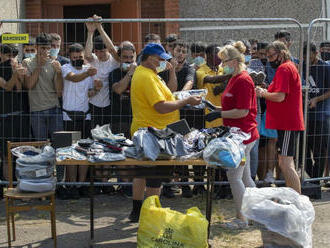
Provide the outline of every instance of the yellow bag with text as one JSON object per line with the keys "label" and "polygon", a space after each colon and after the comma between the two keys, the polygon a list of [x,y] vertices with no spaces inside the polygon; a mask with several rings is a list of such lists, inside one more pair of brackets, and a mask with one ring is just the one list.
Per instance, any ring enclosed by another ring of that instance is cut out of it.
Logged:
{"label": "yellow bag with text", "polygon": [[141,211],[139,222],[138,236],[137,237],[138,242],[137,247],[140,248],[204,248],[208,247],[207,236],[208,222],[197,207],[195,207],[188,209],[186,214],[181,213],[170,209],[171,208],[162,208],[158,196],[150,196],[144,202]]}

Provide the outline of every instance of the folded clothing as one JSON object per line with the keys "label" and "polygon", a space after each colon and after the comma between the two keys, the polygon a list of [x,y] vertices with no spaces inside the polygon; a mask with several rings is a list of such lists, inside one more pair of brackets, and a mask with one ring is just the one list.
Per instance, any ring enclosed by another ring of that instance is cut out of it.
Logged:
{"label": "folded clothing", "polygon": [[17,186],[20,191],[29,192],[38,192],[38,193],[50,191],[54,191],[56,187],[56,179],[53,177],[48,177],[50,178],[38,179],[20,179],[18,180],[18,184]]}

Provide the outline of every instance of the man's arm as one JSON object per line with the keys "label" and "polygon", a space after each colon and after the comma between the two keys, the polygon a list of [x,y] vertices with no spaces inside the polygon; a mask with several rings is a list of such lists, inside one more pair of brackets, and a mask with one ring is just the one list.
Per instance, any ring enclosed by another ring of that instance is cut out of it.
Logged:
{"label": "man's arm", "polygon": [[94,59],[92,55],[93,43],[93,36],[96,29],[95,23],[89,23],[91,22],[87,23],[86,24],[87,30],[88,30],[86,43],[85,50],[85,57],[87,61],[91,63],[92,61],[93,63]]}
{"label": "man's arm", "polygon": [[269,92],[265,89],[258,87],[256,87],[256,94],[258,97],[262,97],[266,99],[267,100],[274,102],[281,102],[285,100],[285,98],[286,94],[283,92]]}
{"label": "man's arm", "polygon": [[72,82],[77,83],[84,80],[85,79],[90,76],[93,76],[97,74],[97,69],[93,67],[90,67],[87,69],[88,70],[81,73],[77,73],[69,72],[65,77],[65,79]]}
{"label": "man's arm", "polygon": [[135,62],[134,64],[131,65],[129,70],[125,76],[118,82],[114,83],[112,86],[112,90],[118,94],[120,95],[121,94],[125,91],[126,91],[129,86],[130,82],[136,67],[137,66]]}
{"label": "man's arm", "polygon": [[222,75],[212,76],[208,76],[204,77],[203,83],[205,84],[206,83],[216,84],[221,83],[225,83],[232,77],[231,73],[230,75]]}
{"label": "man's arm", "polygon": [[185,99],[173,101],[163,101],[159,102],[154,105],[154,108],[158,113],[163,114],[169,113],[174,111],[180,109],[186,105],[189,104],[193,106],[197,105],[201,103],[201,97],[199,96],[191,96]]}
{"label": "man's arm", "polygon": [[58,97],[62,96],[63,88],[63,79],[62,75],[61,66],[59,62],[55,60],[53,62],[52,60],[52,65],[55,71],[55,86],[56,92],[58,96]]}
{"label": "man's arm", "polygon": [[96,25],[98,32],[99,30],[100,35],[108,50],[114,59],[118,62],[120,62],[120,58],[119,57],[112,41],[106,33],[104,29],[103,28],[101,21],[100,23],[101,17],[100,17],[96,15],[93,16],[94,20],[98,21],[98,22],[94,24]]}
{"label": "man's arm", "polygon": [[315,108],[317,104],[318,103],[324,101],[330,97],[330,90],[328,90],[328,91],[321,95],[313,98],[311,99],[310,100],[309,107],[311,108]]}
{"label": "man's arm", "polygon": [[182,90],[191,90],[193,88],[194,84],[195,71],[193,67],[189,66],[188,68],[188,72],[186,77],[185,79],[186,81],[184,86]]}
{"label": "man's arm", "polygon": [[169,62],[167,62],[167,68],[165,68],[169,70],[169,79],[167,85],[171,92],[175,92],[177,89],[177,80],[175,68],[176,68],[177,64],[176,60],[174,58]]}

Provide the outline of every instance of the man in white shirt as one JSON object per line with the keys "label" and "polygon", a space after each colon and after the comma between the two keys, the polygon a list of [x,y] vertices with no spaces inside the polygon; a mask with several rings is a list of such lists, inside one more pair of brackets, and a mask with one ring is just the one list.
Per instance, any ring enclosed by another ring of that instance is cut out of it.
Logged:
{"label": "man in white shirt", "polygon": [[[94,97],[90,98],[90,109],[92,116],[92,127],[94,127],[98,124],[99,125],[110,124],[110,119],[111,113],[109,91],[109,82],[108,78],[110,72],[119,67],[120,63],[118,62],[120,61],[116,50],[111,40],[104,30],[100,21],[96,23],[86,23],[88,34],[87,38],[85,51],[86,59],[91,65],[97,69],[97,73],[96,77],[102,81],[103,85],[102,89]],[[93,36],[95,30],[99,30],[100,36],[95,37],[93,45]],[[93,19],[98,20],[102,19],[94,14]],[[94,53],[92,53],[93,47],[94,49]]]}
{"label": "man in white shirt", "polygon": [[[89,98],[97,94],[102,87],[102,82],[94,78],[98,71],[93,67],[84,65],[84,49],[82,45],[75,43],[69,47],[69,54],[71,62],[62,66],[62,74],[64,79],[63,98],[63,114],[64,126],[66,131],[80,131],[82,135],[82,138],[86,138],[90,137],[91,123],[91,115],[89,109]],[[84,182],[86,178],[88,167],[84,166],[66,166],[66,181],[71,182]],[[73,187],[66,191],[67,198],[79,198],[79,193],[82,195],[87,193],[86,188],[82,187],[78,189]]]}

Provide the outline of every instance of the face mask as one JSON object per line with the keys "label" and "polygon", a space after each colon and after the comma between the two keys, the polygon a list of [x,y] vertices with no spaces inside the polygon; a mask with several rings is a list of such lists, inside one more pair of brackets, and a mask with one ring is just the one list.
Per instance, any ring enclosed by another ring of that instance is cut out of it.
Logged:
{"label": "face mask", "polygon": [[80,59],[76,60],[71,60],[71,62],[72,66],[77,67],[82,67],[82,66],[84,62],[84,60],[83,59]]}
{"label": "face mask", "polygon": [[249,62],[251,59],[251,55],[245,55],[245,63],[249,63]]}
{"label": "face mask", "polygon": [[50,50],[50,56],[53,57],[57,57],[60,49],[56,49],[52,48]]}
{"label": "face mask", "polygon": [[261,59],[260,58],[261,63],[265,66],[267,62],[267,59],[265,58]]}
{"label": "face mask", "polygon": [[25,53],[24,56],[26,58],[34,58],[36,55],[36,53]]}
{"label": "face mask", "polygon": [[322,60],[326,61],[330,60],[330,52],[321,52],[321,56]]}
{"label": "face mask", "polygon": [[199,56],[193,59],[193,63],[197,66],[200,66],[206,63],[205,59],[203,57]]}
{"label": "face mask", "polygon": [[223,71],[225,75],[228,75],[233,73],[234,72],[234,68],[233,67],[225,66],[224,65]]}
{"label": "face mask", "polygon": [[131,65],[131,63],[122,63],[121,67],[123,71],[128,71]]}
{"label": "face mask", "polygon": [[165,70],[166,68],[166,63],[168,62],[164,61],[161,61],[159,66],[157,67],[156,68],[157,73],[159,73]]}

